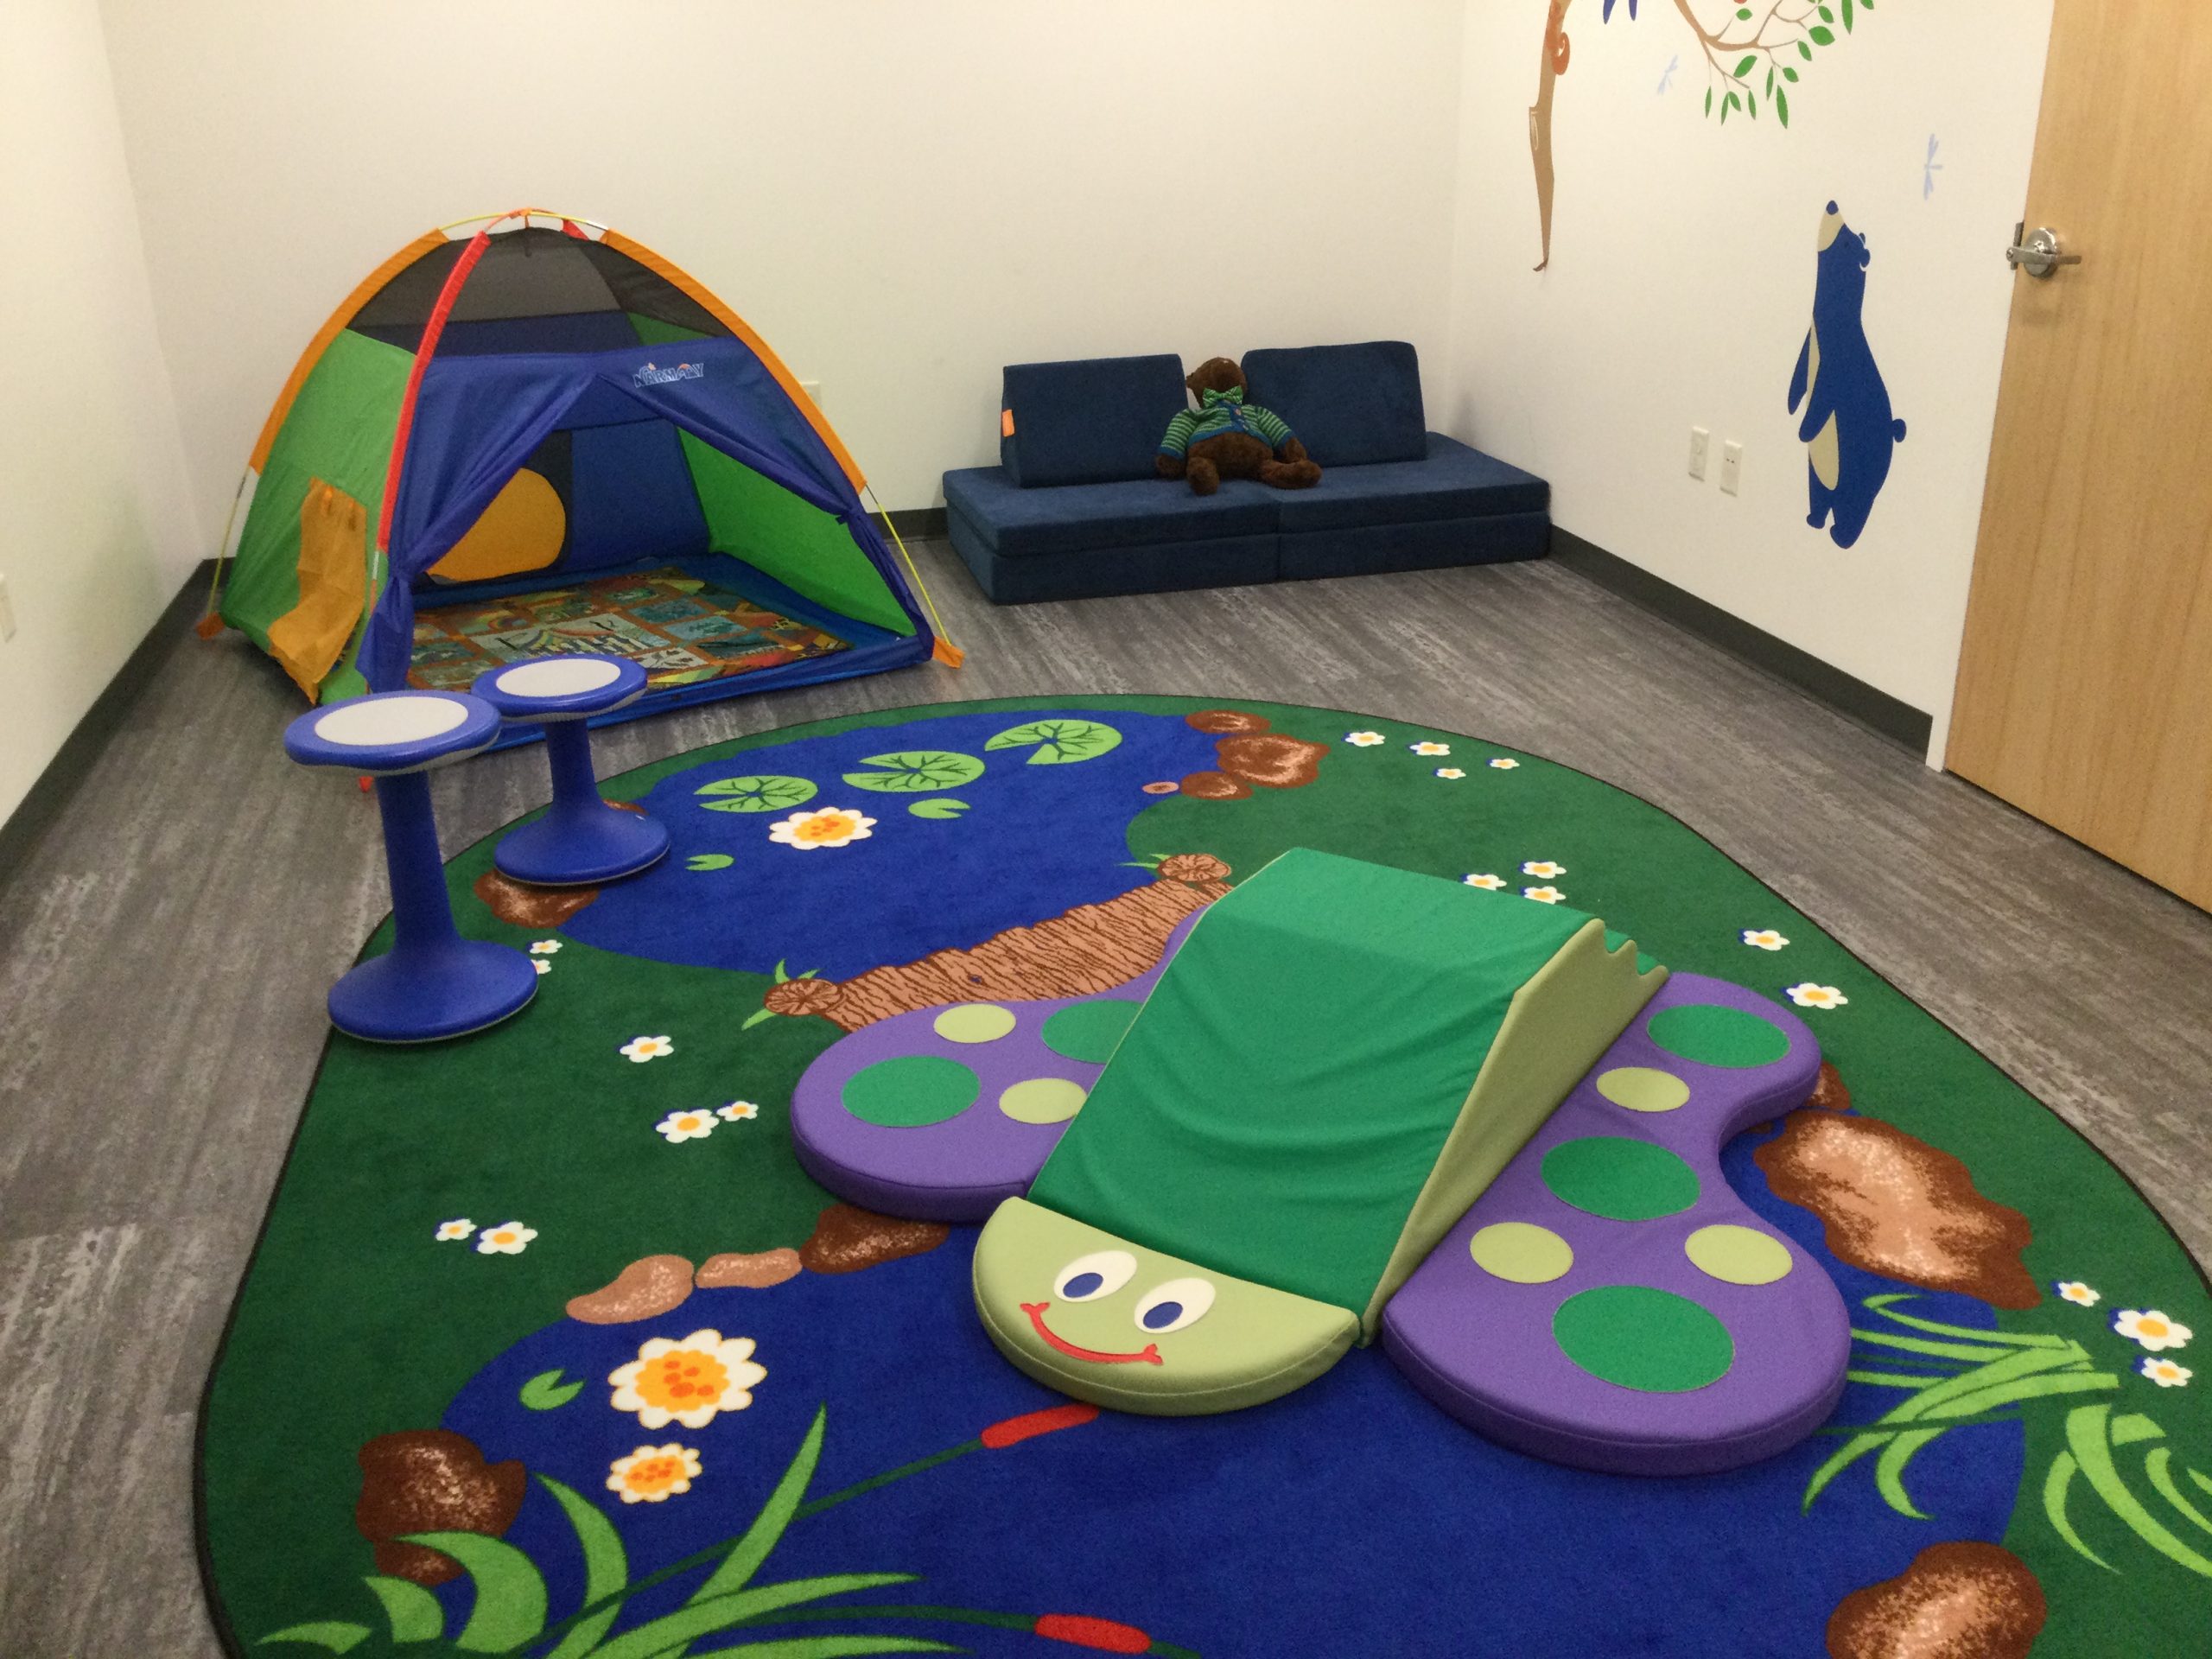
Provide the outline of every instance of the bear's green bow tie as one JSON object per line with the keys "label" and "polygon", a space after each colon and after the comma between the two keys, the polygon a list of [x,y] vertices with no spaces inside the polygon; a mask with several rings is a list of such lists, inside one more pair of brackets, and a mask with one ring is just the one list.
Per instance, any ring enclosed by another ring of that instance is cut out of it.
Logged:
{"label": "bear's green bow tie", "polygon": [[1243,405],[1245,395],[1243,388],[1232,388],[1226,390],[1208,390],[1204,392],[1202,400],[1203,407],[1211,409],[1223,404]]}

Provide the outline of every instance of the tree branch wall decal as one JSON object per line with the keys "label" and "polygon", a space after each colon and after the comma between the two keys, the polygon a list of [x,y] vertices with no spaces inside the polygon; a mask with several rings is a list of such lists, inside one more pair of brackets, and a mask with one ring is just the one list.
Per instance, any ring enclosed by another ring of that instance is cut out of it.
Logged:
{"label": "tree branch wall decal", "polygon": [[[1691,0],[1674,0],[1675,9],[1691,30],[1706,65],[1707,85],[1703,111],[1724,126],[1732,112],[1756,120],[1763,100],[1785,129],[1790,121],[1789,90],[1800,82],[1801,66],[1814,61],[1816,49],[1835,45],[1838,32],[1853,33],[1859,12],[1873,10],[1875,0],[1758,0],[1757,3],[1735,5],[1719,26],[1707,26]],[[1535,269],[1542,271],[1549,264],[1555,176],[1552,140],[1556,82],[1567,71],[1572,52],[1563,23],[1572,0],[1548,0],[1535,101],[1529,111],[1529,133],[1539,212],[1541,257]],[[1604,0],[1599,21],[1610,22],[1618,0]],[[1635,22],[1638,0],[1626,0],[1627,16]]]}

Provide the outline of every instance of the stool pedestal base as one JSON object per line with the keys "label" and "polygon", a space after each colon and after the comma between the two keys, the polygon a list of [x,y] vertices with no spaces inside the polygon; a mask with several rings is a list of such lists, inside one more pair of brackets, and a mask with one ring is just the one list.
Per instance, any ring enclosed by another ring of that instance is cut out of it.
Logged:
{"label": "stool pedestal base", "polygon": [[608,805],[599,795],[584,721],[548,720],[542,725],[553,786],[553,801],[543,818],[505,836],[494,854],[495,867],[512,880],[539,886],[594,885],[634,874],[658,861],[667,853],[671,839],[666,827],[651,817]]}
{"label": "stool pedestal base", "polygon": [[487,1027],[520,1011],[536,995],[538,976],[531,958],[503,944],[453,938],[422,944],[404,945],[355,966],[333,987],[327,1003],[332,1024],[347,1034],[366,1041],[397,1044],[431,1042],[460,1036]]}
{"label": "stool pedestal base", "polygon": [[331,989],[327,1005],[333,1025],[357,1039],[384,1043],[427,1043],[479,1031],[522,1009],[536,994],[538,976],[530,957],[507,945],[461,938],[454,927],[425,772],[382,776],[375,783],[385,830],[387,868],[393,900],[394,944],[390,952],[356,965]]}
{"label": "stool pedestal base", "polygon": [[605,804],[594,794],[587,802],[556,801],[543,817],[505,836],[495,851],[494,863],[500,873],[517,881],[540,886],[595,885],[639,872],[659,861],[670,849],[671,837],[666,827],[655,820]]}

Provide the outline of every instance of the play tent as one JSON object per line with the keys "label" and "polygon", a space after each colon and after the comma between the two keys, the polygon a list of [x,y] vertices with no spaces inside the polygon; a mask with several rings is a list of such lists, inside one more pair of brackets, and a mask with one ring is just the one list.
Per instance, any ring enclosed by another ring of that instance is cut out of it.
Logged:
{"label": "play tent", "polygon": [[918,577],[861,506],[862,474],[805,391],[760,337],[697,282],[644,247],[594,222],[531,209],[428,232],[371,272],[328,319],[293,369],[256,442],[233,508],[218,580],[219,616],[273,655],[312,700],[417,685],[462,690],[477,671],[524,657],[607,650],[642,662],[652,688],[623,717],[731,695],[881,671],[927,658],[959,659],[926,619]]}

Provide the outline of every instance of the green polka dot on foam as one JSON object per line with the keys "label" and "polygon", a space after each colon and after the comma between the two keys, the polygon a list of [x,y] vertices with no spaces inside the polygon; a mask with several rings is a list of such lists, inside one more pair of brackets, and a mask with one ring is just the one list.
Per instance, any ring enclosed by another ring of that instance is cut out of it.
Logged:
{"label": "green polka dot on foam", "polygon": [[1616,1136],[1591,1136],[1560,1143],[1545,1154],[1540,1170],[1545,1184],[1556,1198],[1579,1210],[1609,1219],[1639,1221],[1674,1214],[1690,1208],[1697,1200],[1700,1186],[1695,1171],[1675,1153],[1649,1142]]}
{"label": "green polka dot on foam", "polygon": [[1713,1224],[1695,1230],[1685,1242],[1684,1249],[1691,1262],[1710,1277],[1736,1285],[1761,1286],[1778,1281],[1790,1272],[1794,1262],[1786,1247],[1772,1236],[1755,1229],[1732,1224]]}
{"label": "green polka dot on foam", "polygon": [[1573,1268],[1573,1252],[1567,1241],[1550,1229],[1528,1223],[1507,1222],[1491,1224],[1478,1230],[1470,1240],[1470,1253],[1477,1265],[1493,1276],[1510,1282],[1532,1285],[1551,1282],[1565,1275]]}
{"label": "green polka dot on foam", "polygon": [[1046,1048],[1063,1058],[1090,1064],[1106,1063],[1141,1006],[1138,1001],[1122,998],[1099,998],[1070,1006],[1048,1017],[1040,1033]]}
{"label": "green polka dot on foam", "polygon": [[1599,1075],[1595,1085],[1599,1094],[1612,1103],[1630,1110],[1646,1113],[1662,1113],[1679,1109],[1690,1099],[1690,1088],[1680,1077],[1656,1068],[1631,1066],[1613,1068]]}
{"label": "green polka dot on foam", "polygon": [[1080,1084],[1066,1079],[1042,1077],[1017,1083],[1004,1090],[999,1097],[999,1109],[1007,1116],[1020,1122],[1035,1124],[1061,1123],[1072,1118],[1084,1103],[1088,1091]]}
{"label": "green polka dot on foam", "polygon": [[975,1102],[982,1086],[975,1072],[960,1062],[936,1056],[908,1055],[887,1059],[868,1066],[846,1081],[841,1096],[844,1109],[862,1121],[882,1127],[921,1127],[941,1122],[958,1115]]}
{"label": "green polka dot on foam", "polygon": [[935,1033],[945,1040],[963,1044],[981,1044],[996,1041],[1014,1029],[1015,1017],[1010,1010],[991,1003],[969,1003],[945,1009],[932,1021]]}
{"label": "green polka dot on foam", "polygon": [[1696,1063],[1732,1069],[1745,1069],[1771,1064],[1788,1052],[1789,1037],[1771,1022],[1745,1011],[1707,1003],[1672,1006],[1651,1016],[1647,1028],[1651,1039],[1668,1052]]}
{"label": "green polka dot on foam", "polygon": [[1709,1311],[1684,1297],[1646,1286],[1606,1286],[1582,1292],[1563,1301],[1553,1318],[1553,1335],[1561,1349],[1578,1367],[1604,1381],[1641,1392],[1683,1393],[1707,1386],[1726,1374],[1733,1361],[1733,1341],[1725,1325]]}

